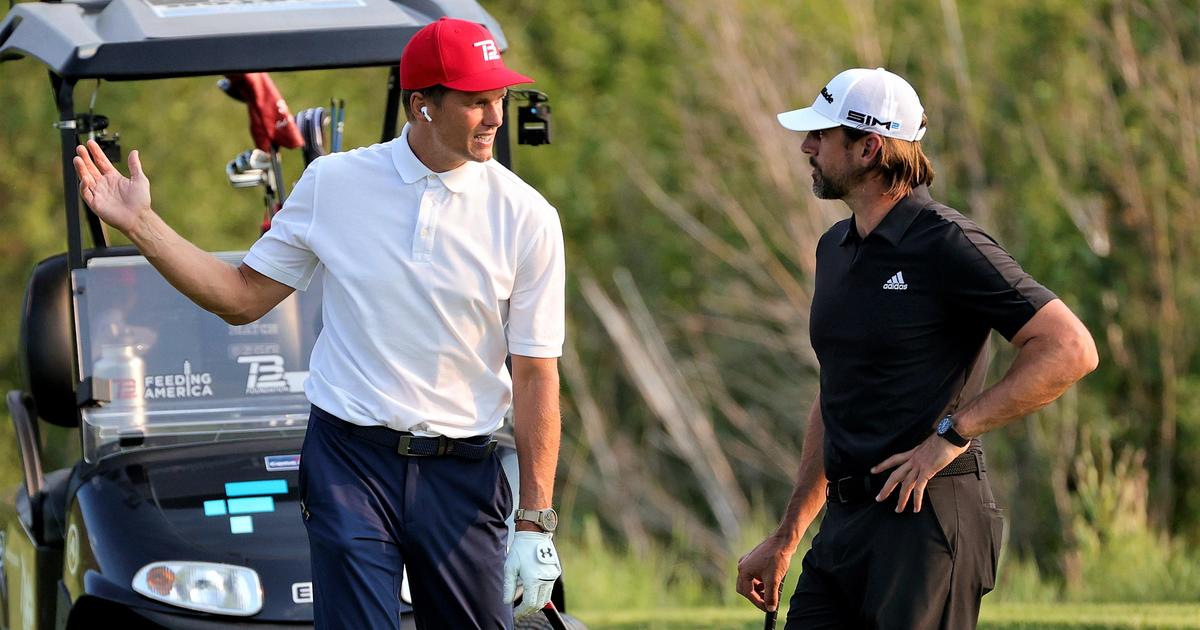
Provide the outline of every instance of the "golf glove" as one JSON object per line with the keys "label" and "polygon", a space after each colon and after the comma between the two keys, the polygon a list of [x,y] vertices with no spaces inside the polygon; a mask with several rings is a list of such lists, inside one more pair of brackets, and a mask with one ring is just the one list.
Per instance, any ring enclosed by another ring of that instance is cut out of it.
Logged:
{"label": "golf glove", "polygon": [[522,602],[513,613],[517,619],[542,609],[550,599],[554,583],[561,573],[561,565],[550,533],[527,531],[516,531],[504,568],[504,600],[510,603],[514,598],[518,578],[525,587]]}

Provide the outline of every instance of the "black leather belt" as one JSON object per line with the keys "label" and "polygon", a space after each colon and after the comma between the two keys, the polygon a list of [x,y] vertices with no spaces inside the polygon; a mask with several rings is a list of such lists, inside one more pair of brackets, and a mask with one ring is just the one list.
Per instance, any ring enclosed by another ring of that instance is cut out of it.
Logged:
{"label": "black leather belt", "polygon": [[[891,472],[890,471],[876,475],[849,476],[829,481],[826,488],[826,500],[831,503],[856,503],[874,499],[882,489]],[[959,456],[933,477],[946,477],[970,474],[982,475],[986,470],[981,451],[969,451]]]}
{"label": "black leather belt", "polygon": [[408,432],[397,431],[383,426],[361,426],[343,420],[313,405],[313,415],[332,425],[338,430],[352,437],[368,441],[386,447],[402,456],[411,457],[433,457],[450,455],[472,460],[484,460],[496,449],[497,441],[488,436],[478,436],[466,438],[451,438],[444,436],[416,436]]}

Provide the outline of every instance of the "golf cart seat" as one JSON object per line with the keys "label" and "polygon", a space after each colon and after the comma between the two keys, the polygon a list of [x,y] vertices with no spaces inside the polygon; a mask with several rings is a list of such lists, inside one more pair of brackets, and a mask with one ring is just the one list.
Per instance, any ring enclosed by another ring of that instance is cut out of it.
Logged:
{"label": "golf cart seat", "polygon": [[[61,544],[65,528],[65,516],[69,495],[77,466],[44,474],[42,470],[40,433],[37,418],[58,426],[75,427],[78,423],[73,362],[75,332],[72,317],[69,266],[66,253],[45,259],[36,265],[29,281],[23,304],[20,343],[20,358],[26,391],[9,391],[6,401],[12,419],[25,482],[18,492],[17,505],[21,519],[44,544],[55,546]],[[126,246],[84,251],[84,261],[96,257],[137,255],[135,248]]]}
{"label": "golf cart seat", "polygon": [[[69,264],[65,253],[45,259],[37,264],[30,278],[23,305],[20,341],[20,358],[28,392],[32,395],[34,410],[45,421],[55,425],[70,428],[79,425],[75,394],[76,379],[73,364],[75,330],[72,317]],[[132,245],[99,249],[84,250],[82,259],[86,262],[92,258],[139,255]]]}

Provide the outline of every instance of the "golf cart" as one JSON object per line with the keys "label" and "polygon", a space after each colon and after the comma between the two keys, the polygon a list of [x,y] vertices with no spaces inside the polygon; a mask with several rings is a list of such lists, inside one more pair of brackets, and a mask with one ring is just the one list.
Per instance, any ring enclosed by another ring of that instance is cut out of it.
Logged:
{"label": "golf cart", "polygon": [[[377,66],[390,69],[382,139],[395,137],[400,94],[397,63],[406,42],[419,28],[444,15],[485,23],[505,49],[499,24],[472,0],[81,0],[17,4],[0,23],[0,62],[30,56],[48,66],[58,111],[68,249],[34,267],[25,294],[20,346],[24,385],[6,396],[25,482],[0,509],[0,628],[43,630],[66,628],[311,628],[313,592],[306,535],[297,493],[299,458],[309,407],[302,391],[310,353],[321,326],[320,281],[288,298],[256,323],[235,327],[200,309],[177,292],[132,247],[110,247],[99,219],[81,203],[72,158],[79,142],[95,137],[115,162],[121,152],[104,116],[75,113],[74,88],[79,80],[129,81],[178,77]],[[233,186],[263,186],[269,215],[285,198],[277,148],[222,163]],[[80,459],[72,467],[43,471],[39,421],[80,430]],[[518,137],[531,145],[549,141],[548,109],[533,92],[518,115]],[[584,627],[566,615],[561,578],[545,614],[522,619],[518,628]],[[313,139],[327,123],[337,128],[339,116],[307,111],[300,125],[307,155],[327,150]],[[516,489],[516,457],[511,436],[499,436],[505,467]],[[509,133],[503,128],[497,138],[497,160],[510,164]],[[402,588],[401,627],[413,627],[407,580]],[[236,265],[245,252],[218,254]],[[92,246],[84,248],[85,224]]]}

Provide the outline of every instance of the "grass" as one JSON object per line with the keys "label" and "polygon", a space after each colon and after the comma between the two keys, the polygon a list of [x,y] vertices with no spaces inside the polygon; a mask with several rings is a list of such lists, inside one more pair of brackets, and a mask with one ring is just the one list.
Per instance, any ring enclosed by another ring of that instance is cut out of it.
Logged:
{"label": "grass", "polygon": [[1140,629],[1171,630],[1200,629],[1200,605],[1161,603],[1154,604],[1090,603],[1055,604],[1051,603],[1027,604],[1007,602],[983,606],[981,617],[987,623],[980,626],[996,630],[1054,629],[1089,630],[1114,629]]}
{"label": "grass", "polygon": [[[1008,603],[987,604],[985,599],[979,630],[1200,630],[1200,605],[1192,604],[1030,604]],[[591,630],[757,630],[763,627],[763,614],[748,605],[737,607],[677,608],[601,611],[571,610]]]}

